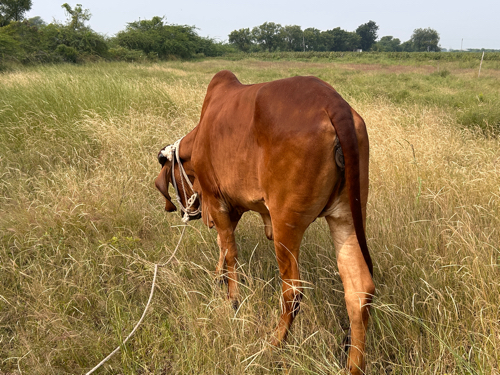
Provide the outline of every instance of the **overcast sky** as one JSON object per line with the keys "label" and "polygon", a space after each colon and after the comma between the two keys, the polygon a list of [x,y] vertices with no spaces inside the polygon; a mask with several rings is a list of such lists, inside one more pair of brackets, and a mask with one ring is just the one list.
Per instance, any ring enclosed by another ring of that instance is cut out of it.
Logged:
{"label": "overcast sky", "polygon": [[392,35],[403,42],[409,39],[414,29],[431,27],[440,33],[440,47],[447,48],[460,49],[463,38],[463,48],[481,48],[500,49],[500,0],[469,1],[461,0],[422,0],[418,1],[398,0],[383,0],[375,1],[361,0],[343,1],[311,0],[306,1],[292,0],[254,0],[242,2],[226,0],[188,0],[172,1],[150,0],[83,0],[75,2],[65,0],[33,0],[33,6],[27,17],[39,16],[49,24],[54,19],[65,22],[66,16],[61,6],[66,1],[73,7],[79,3],[92,14],[89,24],[94,31],[111,36],[124,29],[127,23],[142,19],[150,19],[154,16],[165,16],[168,23],[175,24],[196,26],[199,35],[227,41],[229,32],[242,28],[251,28],[266,22],[274,22],[283,25],[299,25],[303,28],[314,27],[323,31],[337,27],[353,32],[360,25],[373,19],[379,27],[378,36]]}

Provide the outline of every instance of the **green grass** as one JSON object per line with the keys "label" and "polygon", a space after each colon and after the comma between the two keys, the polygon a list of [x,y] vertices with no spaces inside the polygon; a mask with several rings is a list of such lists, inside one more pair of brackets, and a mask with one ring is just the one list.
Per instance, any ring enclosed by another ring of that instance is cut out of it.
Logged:
{"label": "green grass", "polygon": [[296,61],[264,61],[247,60],[240,70],[238,62],[232,63],[231,67],[247,82],[264,81],[281,78],[284,74],[288,76],[309,74],[314,75],[331,83],[346,99],[365,100],[374,100],[385,99],[397,105],[409,106],[436,107],[442,108],[454,116],[458,124],[466,128],[472,129],[481,128],[486,134],[497,133],[500,129],[500,88],[498,84],[500,74],[498,65],[494,68],[483,68],[481,76],[477,77],[479,61],[475,62],[474,68],[463,68],[463,61],[444,61],[426,60],[422,62],[415,60],[408,60],[413,65],[395,65],[395,60],[390,60],[390,64],[379,63],[369,64],[370,60],[353,61],[349,60],[345,62],[336,60],[331,63],[320,62],[312,63]]}
{"label": "green grass", "polygon": [[[466,63],[473,63],[481,60],[482,56],[484,61],[493,62],[500,62],[500,52],[486,52],[483,57],[481,52],[442,52],[438,53],[434,52],[365,52],[361,53],[355,52],[338,52],[300,51],[294,52],[274,51],[276,52],[228,53],[219,58],[226,60],[244,60],[251,58],[259,60],[309,61],[313,59],[333,62],[356,62],[373,64],[380,63],[396,65],[407,64],[416,65],[414,64],[424,65],[430,62],[453,62],[461,64]],[[498,67],[498,63],[492,65]]]}
{"label": "green grass", "polygon": [[[180,236],[180,215],[163,213],[163,201],[152,185],[158,171],[156,156],[158,150],[195,127],[209,80],[220,69],[231,69],[245,84],[311,73],[331,83],[367,121],[371,144],[371,179],[367,229],[369,245],[374,260],[377,294],[373,306],[367,349],[368,372],[375,374],[493,374],[499,371],[500,352],[499,301],[499,143],[495,136],[498,126],[498,71],[484,66],[481,75],[457,62],[413,66],[327,62],[209,60],[191,63],[62,65],[25,68],[0,75],[0,294],[0,373],[59,374],[83,374],[99,362],[131,331],[146,305],[153,276],[152,263],[168,260]],[[116,374],[265,374],[269,373],[322,374],[341,373],[342,341],[348,322],[332,244],[326,224],[320,219],[306,232],[301,251],[301,274],[308,288],[288,344],[280,351],[268,351],[266,341],[278,320],[280,284],[273,246],[265,237],[259,216],[247,213],[238,228],[242,305],[236,314],[212,276],[218,256],[216,234],[197,222],[191,225],[172,263],[158,272],[158,285],[151,309],[139,331],[99,373]]]}

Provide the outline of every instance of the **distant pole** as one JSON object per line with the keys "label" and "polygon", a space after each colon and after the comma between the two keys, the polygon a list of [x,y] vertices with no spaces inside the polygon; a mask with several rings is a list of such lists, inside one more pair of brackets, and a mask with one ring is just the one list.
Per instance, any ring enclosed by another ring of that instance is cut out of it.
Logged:
{"label": "distant pole", "polygon": [[479,78],[481,70],[483,60],[484,56],[484,52],[485,54],[484,50],[482,56],[481,60],[478,74],[478,78]]}
{"label": "distant pole", "polygon": [[305,53],[305,38],[303,33],[303,50]]}
{"label": "distant pole", "polygon": [[463,37],[461,40],[461,52],[463,49]]}

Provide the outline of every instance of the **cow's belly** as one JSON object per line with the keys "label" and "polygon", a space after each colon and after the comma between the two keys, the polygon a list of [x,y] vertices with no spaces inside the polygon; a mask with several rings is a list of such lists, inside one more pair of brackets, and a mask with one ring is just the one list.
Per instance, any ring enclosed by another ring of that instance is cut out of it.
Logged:
{"label": "cow's belly", "polygon": [[269,210],[262,195],[258,196],[250,196],[234,200],[234,198],[232,204],[238,211],[242,212],[249,211],[253,211],[257,212],[261,214],[269,214]]}

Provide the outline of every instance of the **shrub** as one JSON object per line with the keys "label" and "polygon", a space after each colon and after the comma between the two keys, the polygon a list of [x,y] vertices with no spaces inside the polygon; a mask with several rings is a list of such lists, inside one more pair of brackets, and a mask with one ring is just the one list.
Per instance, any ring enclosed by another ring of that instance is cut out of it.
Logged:
{"label": "shrub", "polygon": [[472,108],[468,108],[458,116],[459,122],[464,126],[470,128],[478,128],[482,130],[485,134],[489,134],[496,135],[500,134],[500,109],[497,107],[490,107],[492,106],[484,107],[480,105]]}
{"label": "shrub", "polygon": [[56,53],[57,53],[63,57],[65,61],[72,62],[77,62],[78,52],[75,48],[67,46],[64,44],[59,44],[56,49]]}
{"label": "shrub", "polygon": [[441,69],[441,70],[436,71],[430,74],[433,76],[435,76],[445,78],[451,74],[449,70],[445,69]]}
{"label": "shrub", "polygon": [[128,49],[121,46],[116,46],[108,50],[108,57],[113,60],[132,62],[136,61],[145,60],[146,56],[143,51],[140,50]]}
{"label": "shrub", "polygon": [[0,61],[9,57],[17,55],[19,50],[19,42],[11,36],[6,33],[2,33],[0,28]]}
{"label": "shrub", "polygon": [[129,23],[124,31],[119,32],[111,42],[130,50],[139,50],[152,59],[166,59],[178,58],[187,59],[192,58],[201,53],[207,56],[219,56],[232,49],[209,38],[203,38],[197,35],[194,26],[169,25],[164,22],[162,17],[155,16],[150,20],[142,20]]}

